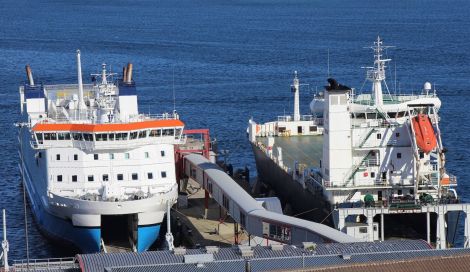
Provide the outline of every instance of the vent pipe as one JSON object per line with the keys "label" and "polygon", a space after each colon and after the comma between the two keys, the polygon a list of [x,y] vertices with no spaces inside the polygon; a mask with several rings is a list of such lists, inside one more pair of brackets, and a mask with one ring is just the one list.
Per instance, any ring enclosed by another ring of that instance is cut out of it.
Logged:
{"label": "vent pipe", "polygon": [[80,50],[77,50],[77,67],[78,85],[79,95],[78,108],[80,112],[83,108],[84,110],[85,102],[84,104],[83,89],[82,75],[81,66],[81,57]]}
{"label": "vent pipe", "polygon": [[29,83],[30,86],[34,86],[34,81],[32,73],[32,71],[29,65],[26,65],[25,67],[27,76]]}

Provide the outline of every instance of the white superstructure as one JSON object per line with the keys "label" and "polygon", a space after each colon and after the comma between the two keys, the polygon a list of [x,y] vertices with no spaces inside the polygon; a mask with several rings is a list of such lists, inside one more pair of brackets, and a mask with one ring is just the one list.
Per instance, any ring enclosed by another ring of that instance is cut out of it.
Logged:
{"label": "white superstructure", "polygon": [[[397,210],[416,208],[429,203],[455,203],[458,199],[454,188],[457,184],[455,177],[445,171],[445,149],[442,143],[438,114],[441,103],[430,83],[426,82],[421,94],[401,95],[391,94],[386,84],[385,68],[390,59],[384,59],[382,41],[378,38],[372,47],[374,51],[374,66],[367,69],[367,80],[371,82],[371,89],[369,93],[356,94],[354,89],[339,84],[333,79],[328,79],[329,84],[324,92],[316,96],[310,105],[313,115],[321,110],[322,114],[311,117],[316,133],[302,128],[295,117],[300,115],[294,110],[294,118],[286,125],[278,121],[259,124],[250,119],[248,130],[249,137],[254,149],[261,178],[276,188],[298,208],[304,205],[310,209],[329,207],[329,209],[379,206]],[[288,181],[277,180],[281,176],[289,176],[303,189],[297,190],[287,185]],[[316,196],[310,200],[301,197],[304,189]],[[273,172],[267,161],[275,163],[283,172]],[[344,222],[339,225],[337,216],[334,220],[335,227],[344,228]],[[318,201],[318,197],[325,198],[325,205]],[[315,146],[321,145],[322,151],[318,152]],[[313,155],[305,159],[304,153],[310,153]],[[318,215],[315,220],[326,221]],[[367,237],[377,237],[377,234],[371,234]],[[371,227],[373,219],[368,218]],[[286,165],[286,158],[291,161]],[[275,152],[281,148],[282,152]],[[281,155],[290,152],[287,156]]]}
{"label": "white superstructure", "polygon": [[[172,205],[177,200],[177,187],[175,171],[174,145],[184,143],[185,139],[182,133],[184,126],[176,112],[157,115],[139,114],[135,85],[132,79],[132,64],[125,67],[122,79],[116,79],[114,74],[108,73],[103,63],[101,74],[93,74],[93,84],[82,84],[80,52],[77,51],[78,84],[56,85],[35,85],[29,67],[27,67],[29,80],[25,85],[20,87],[21,111],[23,122],[19,124],[20,128],[19,135],[21,162],[21,168],[35,216],[42,228],[50,235],[70,242],[87,252],[99,251],[102,243],[103,223],[104,216],[125,216],[126,227],[131,247],[136,251],[144,251],[155,241],[168,204]],[[75,231],[76,239],[66,233]]]}

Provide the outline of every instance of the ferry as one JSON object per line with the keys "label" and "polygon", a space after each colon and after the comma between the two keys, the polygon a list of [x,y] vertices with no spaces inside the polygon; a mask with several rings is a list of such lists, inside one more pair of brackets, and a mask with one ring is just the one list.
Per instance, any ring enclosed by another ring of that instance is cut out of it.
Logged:
{"label": "ferry", "polygon": [[100,73],[91,75],[91,83],[84,84],[82,78],[80,51],[77,51],[77,69],[78,83],[53,85],[39,84],[34,80],[30,66],[26,66],[27,80],[19,87],[21,116],[21,122],[17,123],[20,161],[19,166],[34,218],[41,231],[51,238],[74,246],[84,253],[101,252],[114,246],[136,252],[146,251],[158,238],[161,224],[167,209],[177,201],[177,186],[175,174],[175,145],[184,143],[183,129],[184,125],[176,112],[153,115],[139,113],[136,85],[132,77],[133,67],[130,63],[124,67],[122,77],[118,78],[117,74],[108,72],[106,64],[102,65]]}
{"label": "ferry", "polygon": [[[386,65],[391,59],[383,59],[384,42],[379,37],[371,47],[374,52],[374,65],[367,68],[366,78],[371,84],[370,92],[356,92],[354,88],[339,84],[335,79],[329,78],[324,91],[316,95],[310,104],[311,115],[301,115],[299,111],[299,79],[296,72],[291,88],[294,95],[294,115],[279,116],[277,120],[260,124],[250,118],[247,131],[254,152],[258,174],[261,181],[274,190],[284,203],[288,203],[294,212],[308,219],[327,224],[349,234],[367,241],[383,239],[385,233],[397,237],[421,238],[444,245],[454,240],[459,212],[445,212],[441,216],[433,212],[426,212],[426,207],[453,204],[459,201],[456,191],[457,179],[445,169],[445,151],[439,126],[441,101],[430,83],[426,82],[422,91],[416,94],[394,94],[388,88],[386,82]],[[448,222],[437,221],[444,216]]]}

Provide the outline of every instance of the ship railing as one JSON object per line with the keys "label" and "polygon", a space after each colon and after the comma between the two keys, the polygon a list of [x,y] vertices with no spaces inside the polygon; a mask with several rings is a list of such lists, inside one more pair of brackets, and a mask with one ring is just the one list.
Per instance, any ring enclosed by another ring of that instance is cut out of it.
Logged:
{"label": "ship railing", "polygon": [[32,259],[26,260],[28,259],[15,260],[13,261],[14,271],[36,271],[57,270],[76,269],[80,268],[78,263],[74,257],[70,257],[68,258],[58,258],[36,259]]}
{"label": "ship railing", "polygon": [[[419,99],[424,98],[434,98],[438,96],[434,93],[424,94],[416,94],[410,93],[412,94],[396,94],[392,95],[384,94],[383,97],[383,103],[386,104],[401,103]],[[364,105],[369,105],[371,106],[375,104],[375,102],[370,95],[352,95],[351,98],[352,103]]]}
{"label": "ship railing", "polygon": [[[94,110],[86,110],[88,111],[83,111],[79,114],[69,113],[69,117],[65,117],[63,113],[61,112],[53,114],[48,114],[48,118],[39,120],[38,123],[64,123],[85,124],[96,124],[95,119],[91,118]],[[179,114],[175,112],[173,113],[151,114],[139,114],[131,115],[127,118],[123,119],[114,119],[112,123],[115,124],[120,124],[141,122],[155,120],[179,120]]]}
{"label": "ship railing", "polygon": [[[284,116],[279,116],[277,117],[277,121],[282,122],[287,122],[294,121],[294,117],[291,115],[282,115]],[[313,121],[318,119],[314,116],[312,115],[300,115],[300,117],[299,121]]]}

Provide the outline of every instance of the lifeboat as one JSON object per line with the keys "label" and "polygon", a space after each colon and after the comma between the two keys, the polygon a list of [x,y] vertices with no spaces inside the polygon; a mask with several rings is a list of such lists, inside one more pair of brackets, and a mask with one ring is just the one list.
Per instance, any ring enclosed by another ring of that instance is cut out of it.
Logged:
{"label": "lifeboat", "polygon": [[412,118],[412,123],[415,135],[416,142],[419,149],[426,153],[426,154],[433,150],[437,146],[437,142],[433,127],[429,117],[425,114],[418,114],[417,116]]}

